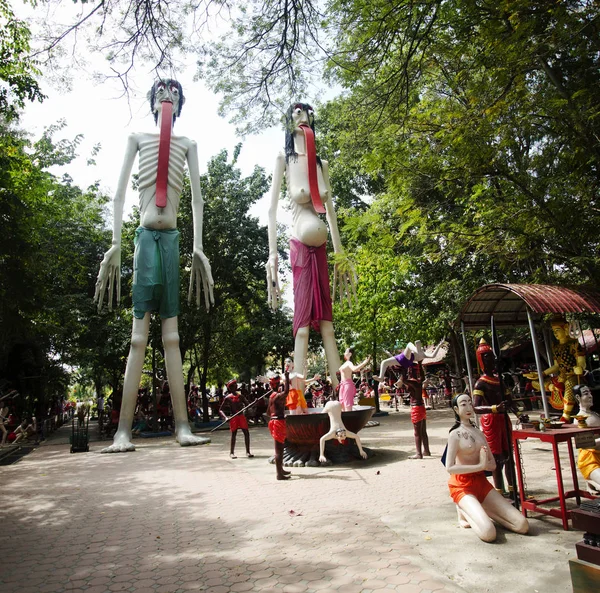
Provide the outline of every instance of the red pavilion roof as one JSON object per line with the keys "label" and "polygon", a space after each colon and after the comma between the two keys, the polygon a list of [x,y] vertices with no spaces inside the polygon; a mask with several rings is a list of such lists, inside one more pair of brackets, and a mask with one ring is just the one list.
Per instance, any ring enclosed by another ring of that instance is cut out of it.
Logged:
{"label": "red pavilion roof", "polygon": [[488,327],[493,314],[496,325],[513,326],[528,324],[527,309],[531,312],[534,320],[539,320],[544,314],[553,313],[559,314],[570,313],[595,313],[600,314],[600,293],[587,287],[570,287],[547,285],[521,284],[489,284],[480,288],[472,295],[461,309],[459,320],[463,322],[466,328]]}

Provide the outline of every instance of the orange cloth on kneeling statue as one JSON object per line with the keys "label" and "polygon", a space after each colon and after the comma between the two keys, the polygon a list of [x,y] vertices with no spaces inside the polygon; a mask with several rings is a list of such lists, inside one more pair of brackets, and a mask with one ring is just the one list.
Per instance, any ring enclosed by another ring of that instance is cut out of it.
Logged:
{"label": "orange cloth on kneeling statue", "polygon": [[450,491],[450,495],[456,504],[467,494],[474,495],[481,504],[492,489],[493,491],[493,486],[487,479],[484,472],[477,472],[468,474],[455,474],[451,475],[448,485]]}
{"label": "orange cloth on kneeling statue", "polygon": [[600,451],[595,449],[579,449],[577,465],[583,476],[587,481],[591,473],[596,469],[600,468]]}
{"label": "orange cloth on kneeling statue", "polygon": [[286,407],[291,410],[294,410],[299,407],[302,408],[307,408],[307,404],[302,391],[295,389],[290,389],[286,401]]}

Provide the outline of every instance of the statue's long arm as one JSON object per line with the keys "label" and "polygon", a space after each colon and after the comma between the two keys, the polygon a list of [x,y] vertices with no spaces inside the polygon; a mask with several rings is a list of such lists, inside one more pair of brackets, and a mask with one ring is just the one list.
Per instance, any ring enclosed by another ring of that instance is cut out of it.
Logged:
{"label": "statue's long arm", "polygon": [[359,452],[362,458],[365,459],[369,456],[367,454],[364,450],[359,436],[358,435],[347,430],[346,431],[346,436],[354,439],[359,450]]}
{"label": "statue's long arm", "polygon": [[326,216],[329,225],[332,242],[335,253],[341,253],[343,250],[338,229],[337,218],[333,202],[333,197],[330,182],[328,162],[326,161],[322,161],[322,170],[323,178],[327,188],[328,194],[328,198],[325,202]]}
{"label": "statue's long arm", "polygon": [[285,158],[282,153],[277,156],[275,167],[273,174],[270,192],[270,202],[268,212],[268,229],[269,257],[277,256],[277,230],[276,226],[277,220],[277,212],[283,178],[285,171]]}
{"label": "statue's long arm", "polygon": [[190,180],[192,199],[193,231],[193,248],[203,250],[203,220],[204,202],[201,191],[200,184],[200,178],[197,143],[191,140],[187,153],[187,161]]}
{"label": "statue's long arm", "polygon": [[326,458],[324,454],[325,445],[326,441],[334,438],[336,430],[332,429],[320,438],[319,447],[320,452],[319,461],[322,462],[327,462]]}
{"label": "statue's long arm", "polygon": [[200,306],[202,289],[203,290],[206,310],[210,310],[210,304],[214,305],[214,283],[210,263],[203,250],[203,223],[204,201],[201,193],[197,143],[191,139],[187,152],[187,161],[190,180],[192,199],[193,233],[193,247],[192,264],[190,276],[190,283],[188,293],[188,303],[193,300],[194,288],[196,292],[196,306]]}
{"label": "statue's long arm", "polygon": [[105,254],[100,266],[93,300],[98,303],[98,310],[101,310],[104,300],[105,293],[107,292],[108,309],[113,310],[113,297],[116,289],[116,303],[119,304],[121,285],[120,279],[121,267],[121,238],[123,211],[127,187],[138,150],[138,143],[136,135],[132,134],[128,139],[126,151],[117,186],[113,203],[113,235],[111,247]]}
{"label": "statue's long arm", "polygon": [[[350,307],[352,304],[352,298],[356,299],[356,286],[357,278],[353,267],[346,261],[346,266],[339,269],[337,262],[334,266],[333,290],[332,299],[335,300],[337,290],[342,303],[346,298]],[[329,226],[333,246],[335,254],[342,254],[344,251],[341,243],[336,215],[330,183],[328,161],[322,161],[322,170],[323,176],[328,192],[328,198],[325,202],[326,216]]]}
{"label": "statue's long arm", "polygon": [[137,153],[139,149],[136,134],[131,134],[128,138],[126,152],[118,181],[117,188],[114,199],[113,214],[113,232],[112,245],[121,245],[121,237],[123,213],[127,188]]}
{"label": "statue's long arm", "polygon": [[278,279],[278,262],[277,239],[277,211],[283,178],[285,171],[286,162],[283,154],[279,154],[276,160],[275,168],[273,174],[270,195],[270,203],[268,211],[268,231],[269,257],[266,265],[267,283],[268,303],[274,311],[278,308],[280,301],[280,291]]}

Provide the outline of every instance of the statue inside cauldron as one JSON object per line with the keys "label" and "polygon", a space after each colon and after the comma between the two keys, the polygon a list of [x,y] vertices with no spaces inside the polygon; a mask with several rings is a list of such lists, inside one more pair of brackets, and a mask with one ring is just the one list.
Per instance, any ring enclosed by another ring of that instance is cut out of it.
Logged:
{"label": "statue inside cauldron", "polygon": [[368,456],[362,447],[361,441],[358,435],[348,430],[345,426],[342,420],[342,406],[339,401],[328,401],[324,408],[324,412],[328,414],[330,422],[330,428],[328,432],[321,437],[319,445],[319,461],[322,463],[328,463],[325,453],[325,444],[328,440],[337,439],[340,444],[348,438],[354,439],[358,448],[361,457],[365,460]]}
{"label": "statue inside cauldron", "polygon": [[342,411],[351,411],[353,407],[356,393],[356,387],[352,375],[359,372],[370,363],[370,355],[364,361],[357,365],[353,363],[352,358],[354,354],[354,349],[349,347],[344,354],[344,362],[339,369],[340,377],[341,380],[339,390],[339,400],[342,406]]}
{"label": "statue inside cauldron", "polygon": [[[332,383],[335,388],[338,382],[334,372],[341,366],[334,334],[326,248],[328,232],[327,225],[320,215],[324,214],[330,229],[334,252],[339,256],[343,254],[331,192],[328,162],[320,159],[316,154],[314,138],[314,112],[310,104],[296,103],[289,108],[286,115],[285,152],[278,155],[273,176],[268,224],[269,258],[266,267],[269,305],[275,310],[279,305],[281,297],[278,278],[277,209],[284,175],[290,202],[293,222],[290,244],[290,257],[293,275],[294,303],[293,333],[295,337],[294,358],[295,369],[300,378],[305,375],[306,360],[310,327],[321,332],[328,365],[332,372]],[[343,270],[337,262],[334,266],[333,294],[338,289],[342,301],[346,298],[350,300],[355,281],[354,273],[348,264]],[[296,386],[292,380],[292,388],[304,392],[304,381],[300,379]]]}
{"label": "statue inside cauldron", "polygon": [[[554,364],[543,372],[544,378],[554,375],[547,383],[547,389],[551,392],[550,403],[556,409],[564,410],[559,421],[567,423],[571,422],[571,415],[575,402],[573,387],[582,380],[586,364],[585,354],[578,341],[570,336],[570,324],[562,318],[555,318],[551,324],[552,331],[558,343],[553,345]],[[539,378],[537,373],[530,373],[523,376],[530,379],[538,379],[533,384],[534,389],[540,390]]]}
{"label": "statue inside cauldron", "polygon": [[183,446],[208,443],[210,439],[193,435],[188,422],[178,330],[179,298],[179,232],[177,228],[177,214],[183,187],[184,166],[187,161],[191,186],[194,229],[193,250],[188,298],[190,302],[196,289],[196,303],[199,307],[203,287],[207,311],[213,301],[213,281],[210,264],[203,250],[202,234],[203,220],[203,200],[201,195],[197,144],[186,137],[172,135],[172,129],[184,103],[183,89],[175,79],[156,80],[148,95],[155,122],[160,126],[160,133],[136,133],[130,134],[115,196],[112,245],[101,262],[94,298],[100,311],[107,291],[108,309],[112,310],[115,293],[117,305],[120,299],[121,237],[123,211],[126,191],[134,161],[139,156],[139,194],[140,226],[136,229],[133,286],[133,324],[130,350],[126,367],[119,424],[112,445],[104,449],[103,453],[133,451],[132,424],[147,343],[151,312],[158,312],[161,318],[164,352],[174,414],[176,439]]}

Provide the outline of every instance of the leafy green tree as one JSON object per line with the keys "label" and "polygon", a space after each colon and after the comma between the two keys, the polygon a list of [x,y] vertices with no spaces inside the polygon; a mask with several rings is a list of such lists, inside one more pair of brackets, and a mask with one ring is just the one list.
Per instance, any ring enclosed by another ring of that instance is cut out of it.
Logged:
{"label": "leafy green tree", "polygon": [[[498,281],[597,284],[598,259],[597,218],[599,131],[597,121],[599,102],[594,90],[598,83],[598,6],[588,2],[421,2],[352,2],[332,3],[341,24],[336,44],[340,52],[330,65],[330,75],[347,89],[347,93],[319,110],[321,154],[330,160],[332,178],[342,177],[337,197],[348,208],[340,216],[345,245],[355,245],[360,280],[358,309],[351,313],[337,312],[337,333],[356,331],[375,308],[362,300],[365,296],[375,300],[377,290],[362,261],[385,271],[376,277],[393,280],[381,286],[385,292],[385,308],[391,312],[402,339],[449,336],[462,302],[481,284]],[[372,203],[367,212],[357,197]],[[365,278],[372,291],[365,292]]]}
{"label": "leafy green tree", "polygon": [[[102,219],[106,198],[94,186],[85,191],[73,185],[67,174],[59,179],[47,171],[50,166],[69,164],[75,155],[80,139],[57,141],[52,138],[63,127],[59,124],[48,129],[39,141],[33,142],[17,131],[6,127],[0,128],[0,199],[4,223],[0,246],[0,334],[4,337],[0,346],[0,375],[11,381],[20,392],[30,409],[59,394],[69,380],[65,365],[78,366],[81,358],[85,358],[79,338],[93,313],[91,306],[97,263],[107,238]],[[97,343],[88,343],[88,349],[96,349]]]}
{"label": "leafy green tree", "polygon": [[34,61],[29,57],[31,33],[26,23],[16,17],[10,4],[5,0],[0,0],[0,114],[5,121],[18,120],[19,110],[23,108],[26,101],[42,101],[44,96],[37,80],[40,74]]}

